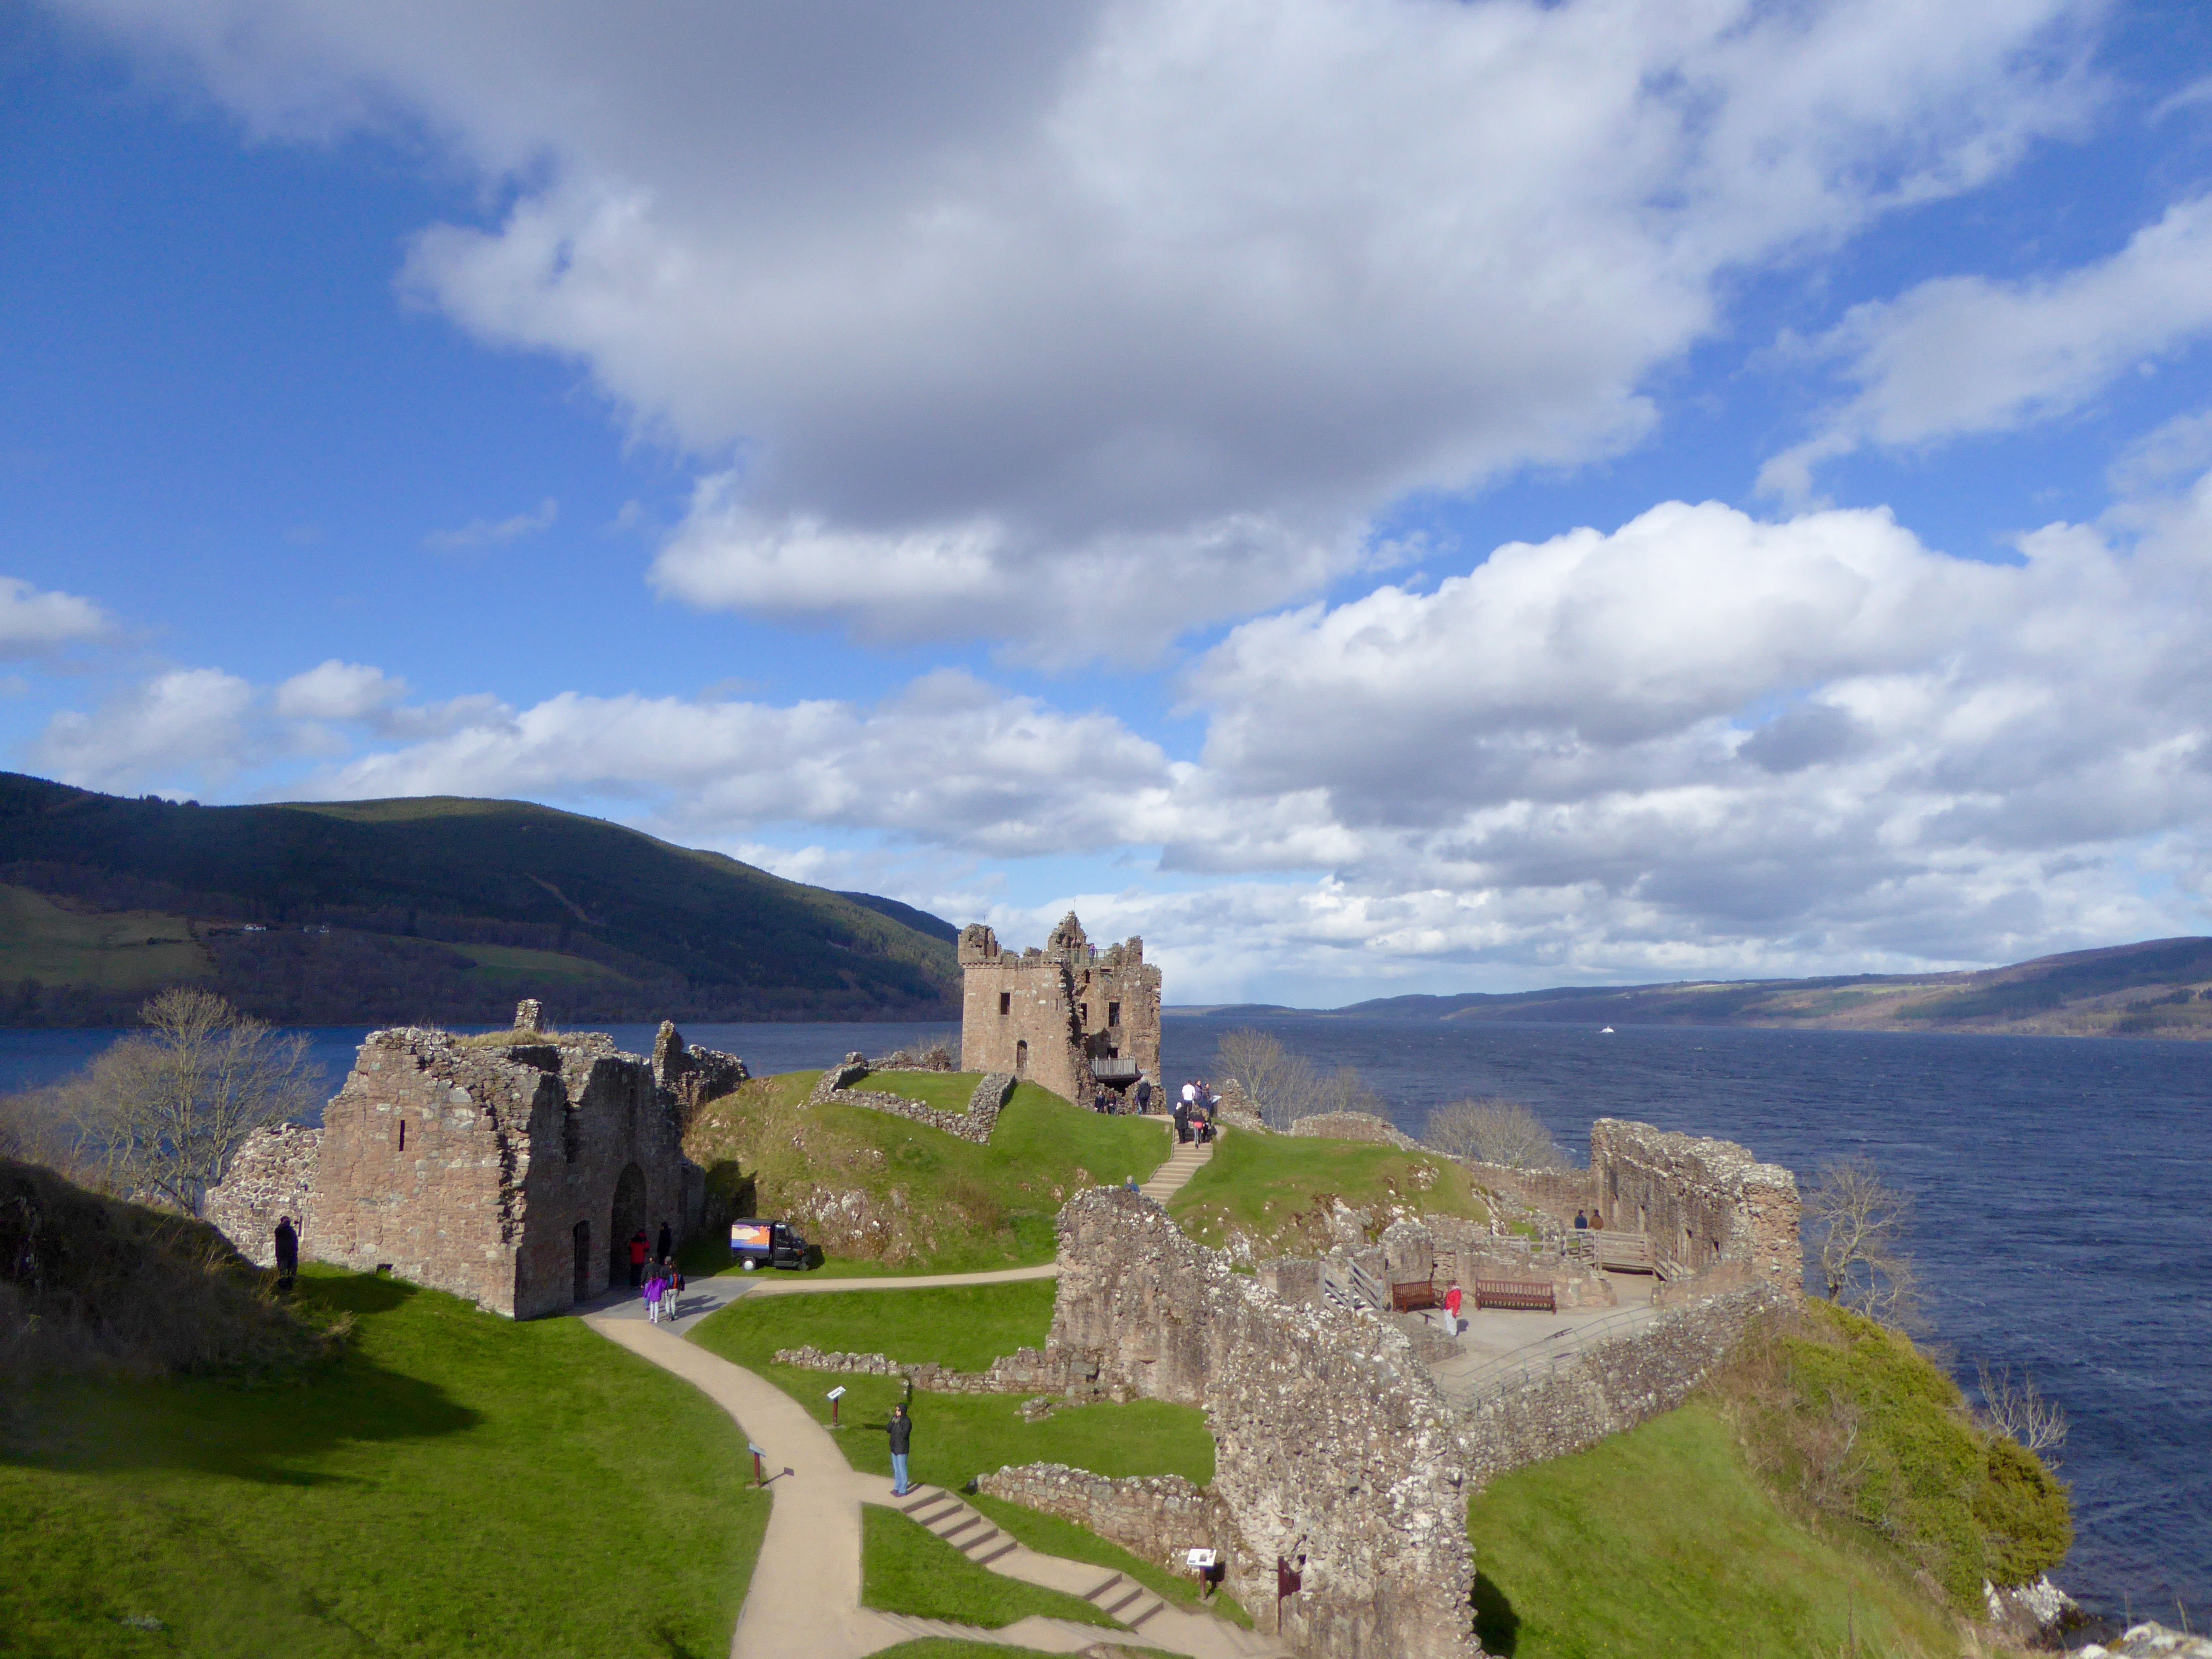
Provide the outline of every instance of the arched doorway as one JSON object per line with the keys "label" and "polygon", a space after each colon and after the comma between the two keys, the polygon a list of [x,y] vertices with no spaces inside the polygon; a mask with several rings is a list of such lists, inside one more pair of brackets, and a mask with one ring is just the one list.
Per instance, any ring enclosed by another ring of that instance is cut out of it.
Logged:
{"label": "arched doorway", "polygon": [[1015,1054],[1015,1073],[1018,1077],[1025,1077],[1030,1048],[1024,1038],[1018,1041]]}
{"label": "arched doorway", "polygon": [[629,1285],[629,1243],[633,1235],[646,1226],[646,1182],[641,1169],[634,1162],[624,1168],[618,1177],[612,1200],[610,1235],[610,1287]]}
{"label": "arched doorway", "polygon": [[587,1299],[591,1293],[591,1243],[589,1220],[580,1220],[575,1224],[573,1232],[573,1299],[579,1302]]}

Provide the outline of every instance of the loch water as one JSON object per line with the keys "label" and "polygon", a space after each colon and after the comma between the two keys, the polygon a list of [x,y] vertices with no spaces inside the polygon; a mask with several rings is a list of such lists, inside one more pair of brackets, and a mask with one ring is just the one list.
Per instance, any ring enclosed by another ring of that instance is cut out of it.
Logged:
{"label": "loch water", "polygon": [[[1357,1066],[1401,1127],[1418,1135],[1431,1107],[1468,1097],[1503,1096],[1528,1103],[1567,1146],[1586,1148],[1589,1120],[1608,1115],[1737,1141],[1808,1178],[1826,1159],[1863,1155],[1917,1200],[1911,1243],[1929,1285],[1936,1340],[1970,1384],[1977,1359],[2028,1370],[2072,1419],[2060,1473],[2073,1484],[2078,1540],[2057,1580],[2097,1613],[2178,1619],[2177,1600],[2198,1630],[2212,1624],[2212,1043],[1626,1026],[1610,1036],[1585,1026],[1318,1018],[1234,1020],[1170,1014],[1164,1028],[1163,1071],[1170,1081],[1212,1072],[1218,1039],[1236,1024],[1257,1024],[1320,1066]],[[945,1024],[771,1024],[686,1027],[690,1040],[744,1055],[756,1074],[825,1066],[854,1048],[872,1054],[958,1033]],[[0,1091],[58,1081],[113,1040],[112,1031],[0,1031]],[[312,1054],[336,1087],[365,1030],[324,1027],[309,1032]],[[616,1027],[622,1048],[649,1053],[652,1026]]]}

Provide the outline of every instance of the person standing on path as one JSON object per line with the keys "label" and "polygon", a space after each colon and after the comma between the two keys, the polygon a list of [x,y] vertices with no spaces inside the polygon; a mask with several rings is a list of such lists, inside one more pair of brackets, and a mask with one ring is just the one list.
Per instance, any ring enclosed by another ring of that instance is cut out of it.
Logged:
{"label": "person standing on path", "polygon": [[1449,1288],[1443,1301],[1448,1318],[1448,1329],[1455,1339],[1460,1330],[1460,1315],[1462,1304],[1462,1293],[1460,1285],[1455,1283]]}
{"label": "person standing on path", "polygon": [[893,1482],[893,1497],[903,1497],[911,1491],[908,1463],[912,1432],[912,1422],[903,1402],[894,1405],[888,1429]]}
{"label": "person standing on path", "polygon": [[1173,1113],[1173,1121],[1177,1145],[1188,1143],[1191,1139],[1190,1104],[1187,1100],[1177,1100]]}
{"label": "person standing on path", "polygon": [[656,1267],[642,1286],[642,1292],[649,1322],[656,1325],[660,1322],[661,1309],[661,1298],[665,1290],[665,1281],[661,1276],[660,1270]]}
{"label": "person standing on path", "polygon": [[629,1284],[632,1288],[639,1288],[643,1282],[649,1254],[649,1243],[644,1228],[639,1227],[629,1240]]}
{"label": "person standing on path", "polygon": [[1140,1073],[1134,1092],[1139,1115],[1148,1114],[1153,1091],[1152,1081],[1148,1076]]}
{"label": "person standing on path", "polygon": [[655,1253],[656,1259],[665,1263],[672,1258],[674,1253],[674,1243],[672,1229],[668,1221],[664,1219],[659,1230],[658,1240],[658,1248]]}
{"label": "person standing on path", "polygon": [[289,1216],[280,1216],[274,1234],[274,1253],[280,1288],[288,1288],[297,1276],[299,1260],[299,1237]]}

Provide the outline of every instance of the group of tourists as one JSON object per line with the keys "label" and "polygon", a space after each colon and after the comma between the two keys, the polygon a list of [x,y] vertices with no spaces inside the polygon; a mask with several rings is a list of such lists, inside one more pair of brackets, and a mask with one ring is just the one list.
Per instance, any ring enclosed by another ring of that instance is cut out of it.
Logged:
{"label": "group of tourists", "polygon": [[679,1297],[684,1287],[684,1277],[675,1261],[673,1232],[669,1222],[664,1220],[659,1231],[657,1252],[642,1227],[635,1231],[629,1243],[631,1287],[641,1291],[650,1322],[658,1324],[664,1319],[674,1319]]}
{"label": "group of tourists", "polygon": [[1177,1144],[1206,1143],[1213,1140],[1219,1103],[1218,1097],[1203,1079],[1192,1079],[1185,1083],[1172,1109]]}

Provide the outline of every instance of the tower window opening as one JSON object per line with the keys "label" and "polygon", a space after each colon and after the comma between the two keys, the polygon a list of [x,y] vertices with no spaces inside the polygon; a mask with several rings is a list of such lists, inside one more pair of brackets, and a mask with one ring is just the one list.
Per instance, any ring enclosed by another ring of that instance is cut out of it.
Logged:
{"label": "tower window opening", "polygon": [[398,1150],[403,1152],[406,1150],[407,1127],[404,1119],[398,1121]]}
{"label": "tower window opening", "polygon": [[1121,1024],[1121,1005],[1118,1002],[1109,1002],[1108,1008],[1108,1015],[1107,1023],[1109,1028],[1117,1027]]}
{"label": "tower window opening", "polygon": [[1001,991],[999,999],[999,1012],[1001,1017],[1009,1016],[1011,1010],[1011,993]]}

